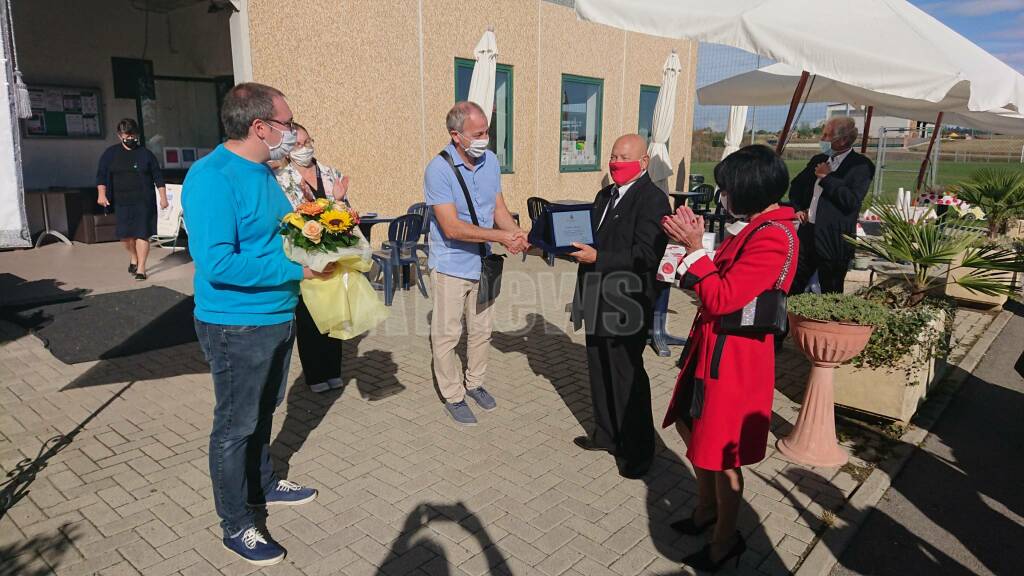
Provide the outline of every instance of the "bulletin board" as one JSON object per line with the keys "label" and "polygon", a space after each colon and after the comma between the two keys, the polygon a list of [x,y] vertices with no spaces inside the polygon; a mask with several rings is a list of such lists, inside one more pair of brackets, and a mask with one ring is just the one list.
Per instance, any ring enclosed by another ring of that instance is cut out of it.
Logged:
{"label": "bulletin board", "polygon": [[100,90],[96,88],[63,86],[39,85],[28,87],[31,104],[32,116],[22,121],[22,130],[25,138],[55,138],[104,139],[104,124],[102,114],[103,103]]}

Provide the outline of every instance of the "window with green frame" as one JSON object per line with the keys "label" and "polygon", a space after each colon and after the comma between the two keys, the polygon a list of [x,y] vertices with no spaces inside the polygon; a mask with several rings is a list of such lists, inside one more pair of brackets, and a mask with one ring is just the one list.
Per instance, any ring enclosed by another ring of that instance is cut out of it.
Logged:
{"label": "window with green frame", "polygon": [[638,134],[645,138],[648,144],[650,143],[653,126],[653,120],[654,110],[660,90],[660,86],[640,85],[638,125]]}
{"label": "window with green frame", "polygon": [[599,171],[601,167],[601,147],[603,80],[594,78],[563,74],[560,110],[560,172],[583,171]]}
{"label": "window with green frame", "polygon": [[[497,64],[495,82],[495,103],[489,130],[489,149],[493,151],[498,158],[502,173],[511,173],[513,169],[513,67],[508,65]],[[467,100],[475,60],[455,58],[455,101]]]}

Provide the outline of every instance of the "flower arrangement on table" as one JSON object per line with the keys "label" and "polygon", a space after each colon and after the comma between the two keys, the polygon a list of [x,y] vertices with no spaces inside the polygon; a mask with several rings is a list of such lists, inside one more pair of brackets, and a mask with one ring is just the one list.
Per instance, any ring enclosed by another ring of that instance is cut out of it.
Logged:
{"label": "flower arrangement on table", "polygon": [[335,270],[329,278],[303,280],[300,284],[301,294],[313,320],[320,332],[342,340],[347,340],[367,331],[386,318],[389,313],[364,274],[371,269],[370,245],[358,231],[359,219],[357,213],[331,200],[323,198],[300,204],[282,219],[280,232],[284,241],[284,250],[289,259],[318,272],[324,271],[331,263],[335,263]]}

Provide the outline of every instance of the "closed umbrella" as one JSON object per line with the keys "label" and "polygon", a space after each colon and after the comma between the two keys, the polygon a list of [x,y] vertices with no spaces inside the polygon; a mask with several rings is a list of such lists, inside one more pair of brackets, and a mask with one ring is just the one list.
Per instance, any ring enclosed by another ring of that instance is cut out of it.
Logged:
{"label": "closed umbrella", "polygon": [[674,49],[666,59],[663,70],[663,79],[654,108],[651,132],[651,140],[648,150],[650,161],[648,171],[651,180],[666,193],[670,191],[668,179],[674,172],[668,150],[667,144],[673,129],[676,98],[677,78],[682,66]]}
{"label": "closed umbrella", "polygon": [[494,106],[496,68],[497,54],[496,38],[492,29],[488,28],[479,41],[474,50],[476,60],[471,78],[468,95],[468,100],[478,104],[484,111],[489,125],[492,117]]}
{"label": "closed umbrella", "polygon": [[730,154],[738,150],[742,141],[748,107],[744,105],[735,105],[731,107],[728,126],[725,135],[725,148],[722,155],[723,159]]}

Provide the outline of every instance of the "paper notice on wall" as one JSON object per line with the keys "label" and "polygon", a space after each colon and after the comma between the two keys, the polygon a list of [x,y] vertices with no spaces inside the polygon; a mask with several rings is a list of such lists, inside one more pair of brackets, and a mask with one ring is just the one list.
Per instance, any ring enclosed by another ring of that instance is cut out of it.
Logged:
{"label": "paper notice on wall", "polygon": [[78,136],[86,134],[82,114],[72,114],[70,113],[65,115],[66,126],[67,132],[69,136]]}
{"label": "paper notice on wall", "polygon": [[46,126],[45,117],[43,113],[37,111],[33,112],[32,116],[26,120],[26,131],[30,134],[46,134]]}
{"label": "paper notice on wall", "polygon": [[29,92],[30,96],[30,102],[31,108],[35,110],[40,109],[45,109],[45,94],[43,90],[31,90],[31,88]]}
{"label": "paper notice on wall", "polygon": [[60,90],[50,89],[46,89],[44,98],[46,111],[51,112],[64,112],[64,107],[63,95]]}
{"label": "paper notice on wall", "polygon": [[81,95],[81,110],[83,114],[88,115],[93,114],[93,115],[98,113],[98,99],[95,94]]}
{"label": "paper notice on wall", "polygon": [[94,116],[83,117],[83,130],[86,135],[97,136],[101,134],[98,118]]}

